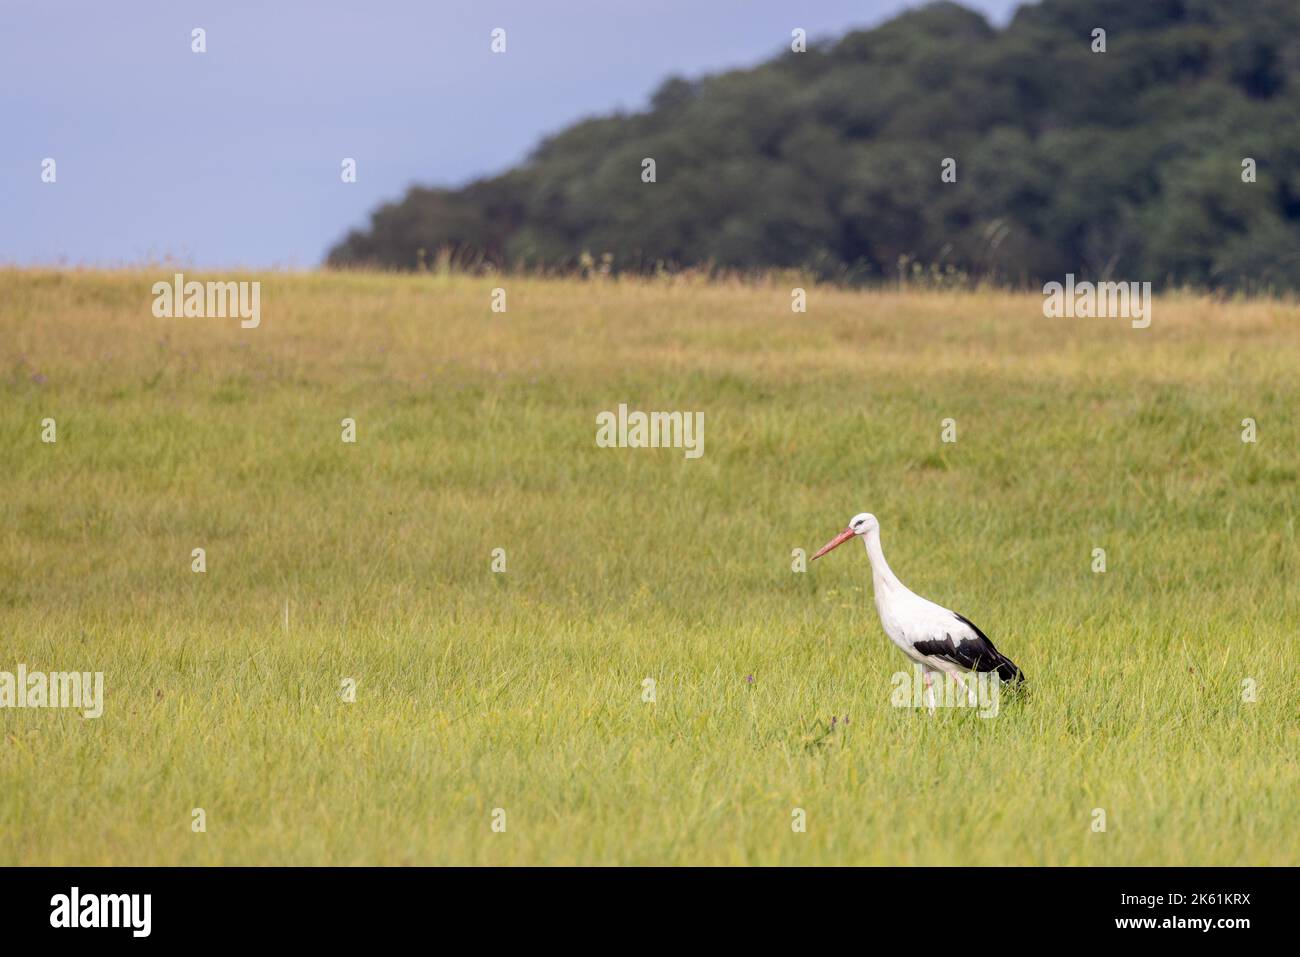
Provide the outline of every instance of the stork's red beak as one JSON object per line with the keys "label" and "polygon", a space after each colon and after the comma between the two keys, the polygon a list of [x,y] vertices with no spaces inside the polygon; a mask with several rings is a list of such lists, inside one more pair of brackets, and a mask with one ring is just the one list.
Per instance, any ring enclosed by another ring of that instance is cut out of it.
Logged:
{"label": "stork's red beak", "polygon": [[846,529],[822,547],[813,555],[811,560],[815,560],[825,554],[852,538],[856,535],[854,531],[851,527]]}

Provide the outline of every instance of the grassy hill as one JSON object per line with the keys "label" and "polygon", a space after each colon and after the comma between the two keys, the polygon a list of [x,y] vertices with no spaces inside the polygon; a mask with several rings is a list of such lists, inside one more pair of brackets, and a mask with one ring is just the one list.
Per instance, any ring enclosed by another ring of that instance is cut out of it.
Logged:
{"label": "grassy hill", "polygon": [[[0,271],[0,475],[0,668],[104,671],[105,715],[92,721],[68,711],[0,708],[0,864],[545,863],[1296,864],[1300,842],[1296,504],[1300,311],[1293,303],[1162,296],[1146,331],[1116,319],[1046,320],[1041,297],[999,293],[857,292],[810,286],[807,315],[791,313],[790,282],[706,284],[694,279],[569,281],[418,274],[264,275],[259,329],[222,319],[155,319],[149,308],[153,273]],[[791,550],[817,548],[861,509],[878,515],[891,564],[908,586],[969,616],[1027,671],[1033,691],[994,716],[891,707],[891,677],[905,662],[880,631],[862,549],[846,547],[797,574]],[[705,413],[705,453],[596,447],[596,416],[619,406]],[[1243,418],[1258,422],[1258,443],[1241,442]],[[507,312],[490,311],[495,286],[507,288]],[[44,418],[57,420],[57,442],[40,441]],[[340,441],[345,417],[356,419],[357,442]],[[794,808],[807,812],[807,833],[791,831]],[[942,420],[955,420],[957,442],[941,442]],[[206,573],[190,570],[196,547],[206,549]],[[1106,572],[1093,573],[1093,549],[1106,549]],[[205,810],[206,833],[191,831],[193,809]],[[506,810],[506,832],[492,832],[493,809]]]}

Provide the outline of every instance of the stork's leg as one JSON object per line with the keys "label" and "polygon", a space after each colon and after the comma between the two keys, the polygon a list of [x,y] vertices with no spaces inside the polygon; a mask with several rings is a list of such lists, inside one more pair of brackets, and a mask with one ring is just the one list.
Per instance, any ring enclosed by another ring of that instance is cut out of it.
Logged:
{"label": "stork's leg", "polygon": [[954,671],[952,674],[954,680],[960,690],[966,698],[968,704],[973,707],[979,702],[973,686],[967,679],[971,676]]}
{"label": "stork's leg", "polygon": [[927,705],[932,715],[936,711],[935,694],[933,684],[934,672],[928,668],[923,668],[923,679],[925,687],[925,697]]}

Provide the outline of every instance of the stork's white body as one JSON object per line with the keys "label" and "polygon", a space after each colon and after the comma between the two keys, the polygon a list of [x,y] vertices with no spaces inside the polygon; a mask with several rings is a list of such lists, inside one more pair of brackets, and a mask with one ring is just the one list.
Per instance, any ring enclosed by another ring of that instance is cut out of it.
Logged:
{"label": "stork's white body", "polygon": [[862,536],[872,568],[874,602],[886,635],[907,657],[928,669],[958,675],[971,670],[919,653],[915,647],[916,641],[942,640],[946,634],[956,639],[975,636],[954,612],[914,593],[899,580],[886,561],[880,541],[880,534],[877,530]]}
{"label": "stork's white body", "polygon": [[1021,670],[994,647],[991,641],[968,619],[911,591],[899,580],[886,561],[881,544],[879,524],[873,515],[862,513],[851,520],[848,528],[814,555],[814,560],[855,535],[863,539],[872,570],[874,601],[885,633],[904,655],[922,667],[930,706],[934,709],[933,674],[938,673],[951,675],[970,697],[974,693],[963,676],[975,672],[994,672],[1004,681],[1023,681]]}

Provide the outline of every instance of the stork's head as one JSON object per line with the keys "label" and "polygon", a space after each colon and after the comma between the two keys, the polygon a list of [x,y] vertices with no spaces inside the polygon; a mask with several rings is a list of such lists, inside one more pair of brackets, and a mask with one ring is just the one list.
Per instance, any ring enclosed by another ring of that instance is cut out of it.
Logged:
{"label": "stork's head", "polygon": [[844,531],[827,543],[812,556],[812,561],[817,559],[855,536],[864,536],[879,529],[879,522],[873,514],[863,512],[853,517]]}

